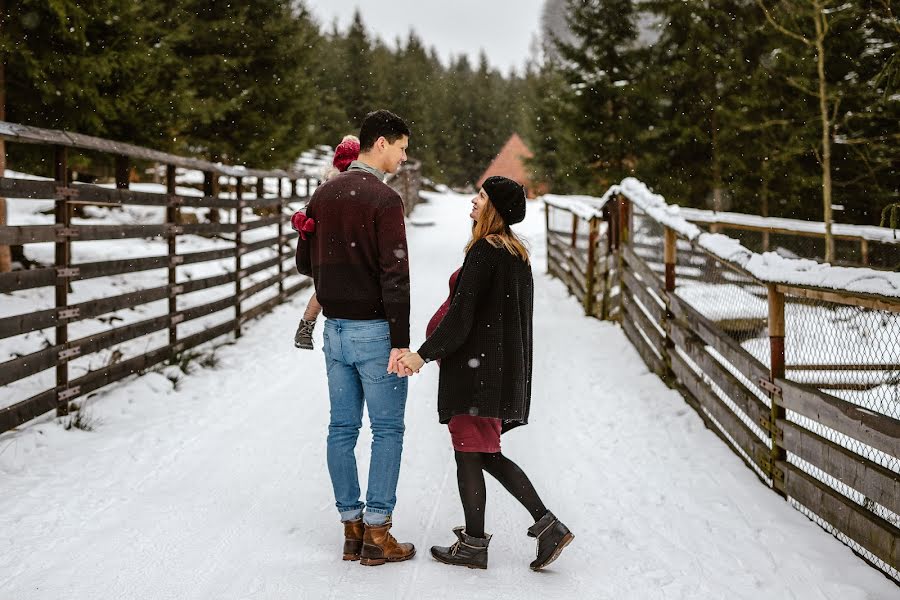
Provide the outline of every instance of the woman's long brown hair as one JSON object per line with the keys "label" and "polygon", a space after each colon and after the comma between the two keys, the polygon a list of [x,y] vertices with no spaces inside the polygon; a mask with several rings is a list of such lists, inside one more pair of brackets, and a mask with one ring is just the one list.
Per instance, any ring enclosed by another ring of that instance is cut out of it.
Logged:
{"label": "woman's long brown hair", "polygon": [[498,248],[503,247],[512,254],[530,264],[529,252],[525,245],[503,220],[501,216],[489,200],[484,206],[478,219],[473,226],[472,237],[466,246],[464,251],[468,252],[477,241],[485,238],[492,245]]}

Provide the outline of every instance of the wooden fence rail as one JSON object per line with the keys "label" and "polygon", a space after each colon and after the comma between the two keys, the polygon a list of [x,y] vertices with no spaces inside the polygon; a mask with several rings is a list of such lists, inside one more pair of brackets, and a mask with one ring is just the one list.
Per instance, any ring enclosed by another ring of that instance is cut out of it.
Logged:
{"label": "wooden fence rail", "polygon": [[[785,340],[791,340],[792,331],[785,317],[785,305],[828,302],[862,311],[877,311],[884,321],[898,318],[900,299],[766,282],[715,255],[660,222],[660,246],[634,240],[635,212],[644,221],[653,219],[621,191],[602,206],[592,205],[597,215],[556,198],[546,203],[548,272],[561,279],[585,307],[585,314],[619,320],[624,332],[650,370],[679,391],[705,422],[773,491],[790,500],[814,520],[831,529],[865,559],[900,583],[900,401],[881,411],[826,393],[827,384],[817,387],[792,380],[786,373],[804,370],[894,373],[882,381],[899,389],[900,367],[888,358],[900,355],[900,337],[894,340],[888,356],[874,364],[785,365]],[[710,280],[733,285],[734,276],[752,285],[767,308],[768,361],[750,353],[729,330],[690,303],[675,285],[710,285]],[[599,313],[587,310],[589,291],[597,292],[597,283],[588,281],[588,268],[599,259],[617,267],[599,272],[607,304]],[[678,275],[684,257],[705,265],[706,272]],[[584,243],[584,230],[601,230],[601,244]],[[875,386],[832,386],[836,389],[870,389]],[[560,228],[571,217],[571,232]]]}

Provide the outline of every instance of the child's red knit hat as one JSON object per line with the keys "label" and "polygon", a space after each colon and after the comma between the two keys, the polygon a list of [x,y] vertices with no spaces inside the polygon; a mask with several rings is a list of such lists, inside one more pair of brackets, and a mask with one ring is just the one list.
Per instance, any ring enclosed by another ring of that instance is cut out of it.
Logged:
{"label": "child's red knit hat", "polygon": [[354,138],[346,138],[336,147],[332,165],[341,172],[346,171],[350,163],[358,159],[360,151],[360,144],[358,140]]}

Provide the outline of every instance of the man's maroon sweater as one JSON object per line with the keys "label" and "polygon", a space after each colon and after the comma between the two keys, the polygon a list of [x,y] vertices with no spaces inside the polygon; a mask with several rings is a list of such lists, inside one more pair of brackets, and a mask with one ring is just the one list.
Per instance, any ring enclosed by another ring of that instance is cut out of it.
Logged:
{"label": "man's maroon sweater", "polygon": [[326,317],[357,320],[386,319],[389,323],[392,348],[408,348],[409,342],[410,284],[403,204],[399,194],[371,174],[361,170],[352,170],[340,174],[320,186],[313,195],[306,209],[306,216],[315,220],[315,232],[305,240],[298,238],[296,262],[299,273],[313,277],[318,300]]}

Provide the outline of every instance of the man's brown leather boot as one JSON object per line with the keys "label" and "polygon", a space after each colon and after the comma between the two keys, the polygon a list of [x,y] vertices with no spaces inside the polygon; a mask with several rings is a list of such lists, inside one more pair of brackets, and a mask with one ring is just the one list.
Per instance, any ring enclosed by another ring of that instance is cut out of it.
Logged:
{"label": "man's brown leather boot", "polygon": [[361,557],[361,565],[376,566],[389,562],[400,562],[412,558],[415,554],[415,546],[410,543],[400,543],[389,533],[392,523],[390,517],[384,525],[376,526],[365,525]]}
{"label": "man's brown leather boot", "polygon": [[362,517],[355,520],[343,522],[344,528],[344,533],[343,560],[348,561],[352,561],[359,560],[363,544],[364,529]]}

